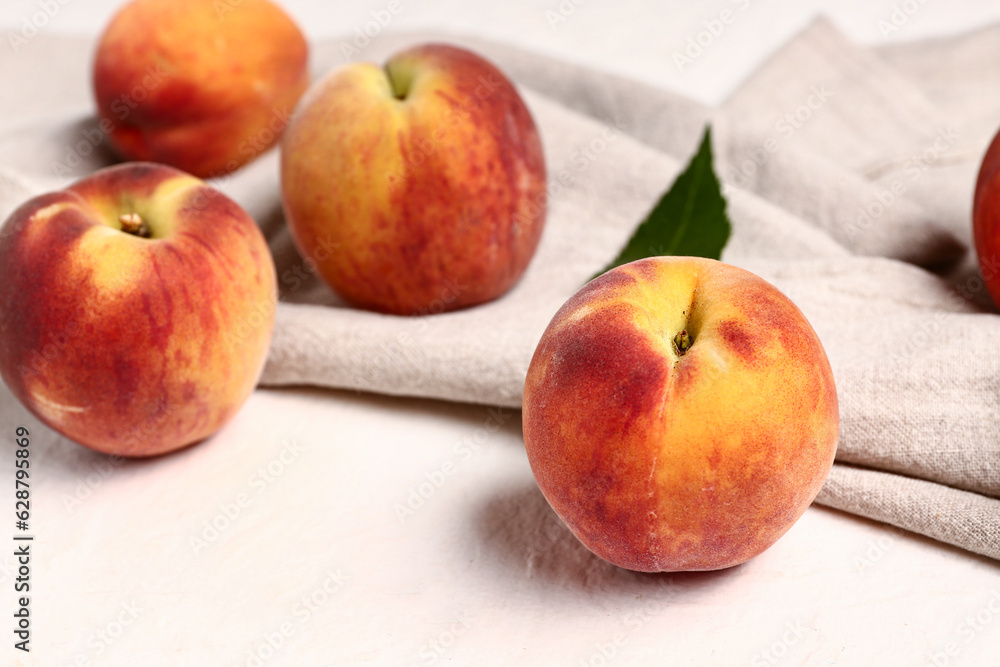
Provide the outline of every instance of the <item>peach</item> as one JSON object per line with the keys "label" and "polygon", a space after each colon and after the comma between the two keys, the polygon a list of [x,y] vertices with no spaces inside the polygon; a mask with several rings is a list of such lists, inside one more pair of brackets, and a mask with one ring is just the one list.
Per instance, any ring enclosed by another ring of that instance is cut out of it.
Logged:
{"label": "peach", "polygon": [[611,270],[587,284],[556,313],[537,346],[526,378],[523,407],[524,437],[531,468],[546,499],[575,535],[596,555],[621,567],[646,572],[719,569],[739,564],[763,552],[790,528],[816,496],[832,465],[838,438],[838,404],[832,371],[818,337],[797,307],[771,284],[744,270],[709,259],[681,257],[643,259]]}
{"label": "peach", "polygon": [[268,0],[242,0],[238,3],[197,0],[132,0],[112,19],[99,41],[93,67],[93,81],[101,130],[107,133],[112,147],[126,159],[165,163],[202,178],[217,176],[236,170],[277,143],[298,100],[308,85],[308,47],[302,32],[284,11]]}
{"label": "peach", "polygon": [[973,232],[980,272],[994,304],[1000,305],[1000,133],[998,131],[982,161],[975,189],[973,211]]}
{"label": "peach", "polygon": [[533,256],[543,228],[546,208],[546,172],[542,147],[534,121],[514,86],[494,65],[468,51],[439,43],[410,48],[390,58],[384,68],[368,63],[353,64],[333,72],[307,91],[282,141],[282,192],[287,222],[300,253],[317,261],[320,277],[346,300],[359,307],[395,314],[415,314],[451,310],[482,303],[503,295],[519,280]]}
{"label": "peach", "polygon": [[128,163],[99,171],[61,191],[42,195],[22,204],[8,219],[0,244],[0,372],[15,396],[43,422],[72,440],[102,452],[125,456],[148,456],[171,451],[206,438],[228,421],[251,394],[262,369],[272,334],[277,293],[275,270],[266,242],[254,221],[236,203],[196,178],[163,165]]}

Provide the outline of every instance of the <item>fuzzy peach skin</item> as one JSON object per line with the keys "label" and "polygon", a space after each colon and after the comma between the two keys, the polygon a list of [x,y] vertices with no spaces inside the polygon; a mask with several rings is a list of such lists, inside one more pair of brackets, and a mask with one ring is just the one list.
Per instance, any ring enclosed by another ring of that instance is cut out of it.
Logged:
{"label": "fuzzy peach skin", "polygon": [[838,437],[838,404],[832,372],[818,337],[797,307],[769,283],[742,269],[704,258],[660,258],[643,259],[611,270],[586,285],[559,310],[542,337],[531,362],[525,385],[523,409],[524,436],[532,471],[548,502],[583,544],[601,558],[627,569],[649,572],[720,569],[742,563],[764,551],[790,528],[816,496],[832,465]]}
{"label": "fuzzy peach skin", "polygon": [[395,314],[426,314],[470,306],[494,299],[508,291],[523,274],[537,247],[546,215],[546,168],[536,125],[514,86],[495,66],[469,51],[441,44],[428,44],[397,53],[383,68],[373,64],[353,64],[335,71],[308,90],[282,141],[282,193],[287,220],[299,252],[317,262],[322,279],[344,298],[359,307]]}
{"label": "fuzzy peach skin", "polygon": [[238,3],[206,0],[133,0],[114,16],[99,41],[93,67],[93,82],[101,130],[108,134],[112,147],[126,159],[166,163],[203,178],[229,173],[252,160],[277,142],[298,100],[309,84],[307,43],[301,31],[283,10],[268,0],[242,0]]}
{"label": "fuzzy peach skin", "polygon": [[973,226],[974,238],[980,271],[988,291],[994,303],[1000,306],[1000,132],[994,138],[982,161],[975,190],[973,212]]}
{"label": "fuzzy peach skin", "polygon": [[[6,222],[0,244],[0,374],[17,398],[42,421],[72,440],[102,452],[132,457],[161,454],[201,440],[218,430],[245,403],[261,372],[272,333],[277,295],[275,269],[267,245],[255,222],[236,203],[196,178],[171,168],[147,163],[129,163],[101,170],[61,191],[39,196],[18,207]],[[122,230],[132,213],[138,216],[149,237]]]}

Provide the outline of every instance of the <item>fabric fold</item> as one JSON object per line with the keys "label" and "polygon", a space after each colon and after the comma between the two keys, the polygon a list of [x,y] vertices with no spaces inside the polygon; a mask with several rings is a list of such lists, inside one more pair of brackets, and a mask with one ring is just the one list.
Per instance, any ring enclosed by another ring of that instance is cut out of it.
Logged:
{"label": "fabric fold", "polygon": [[995,559],[1000,559],[1000,543],[997,538],[997,518],[1000,514],[1000,500],[902,476],[835,463],[825,484],[816,500],[820,504],[889,524]]}

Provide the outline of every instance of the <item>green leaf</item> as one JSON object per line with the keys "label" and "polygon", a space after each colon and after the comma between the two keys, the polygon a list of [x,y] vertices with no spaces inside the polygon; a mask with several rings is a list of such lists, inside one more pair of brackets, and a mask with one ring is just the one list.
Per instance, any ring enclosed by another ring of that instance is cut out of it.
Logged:
{"label": "green leaf", "polygon": [[711,127],[706,127],[700,146],[688,165],[636,230],[623,250],[599,275],[617,266],[650,256],[695,256],[718,259],[730,235],[731,225],[726,213],[726,202],[722,194],[720,183],[714,172],[711,145]]}

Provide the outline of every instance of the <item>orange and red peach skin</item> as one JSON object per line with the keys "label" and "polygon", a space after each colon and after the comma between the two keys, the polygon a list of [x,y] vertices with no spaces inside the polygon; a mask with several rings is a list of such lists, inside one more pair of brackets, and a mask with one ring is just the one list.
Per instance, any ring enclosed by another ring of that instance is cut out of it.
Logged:
{"label": "orange and red peach skin", "polygon": [[[65,190],[37,197],[21,206],[11,215],[0,244],[0,373],[12,391],[39,419],[77,442],[103,452],[127,456],[152,456],[197,442],[218,430],[245,402],[260,375],[271,338],[277,297],[275,270],[266,242],[253,220],[237,204],[199,180],[163,165],[129,163],[100,171]],[[124,213],[139,213],[151,229],[151,239],[122,232],[118,218]]]}
{"label": "orange and red peach skin", "polygon": [[[832,464],[838,438],[838,402],[832,372],[818,337],[796,306],[769,283],[743,270],[711,260],[695,258],[649,258],[616,268],[589,283],[559,310],[543,335],[530,365],[524,392],[524,436],[532,472],[552,507],[584,545],[603,559],[628,569],[646,572],[719,569],[742,563],[768,548],[791,527],[818,493]],[[682,330],[690,334],[691,346],[681,355],[674,340]]]}
{"label": "orange and red peach skin", "polygon": [[514,86],[495,66],[469,51],[441,44],[414,47],[392,57],[384,68],[368,63],[343,67],[317,83],[305,94],[282,142],[282,189],[286,218],[300,253],[312,257],[323,244],[337,248],[318,264],[321,278],[346,300],[359,307],[394,314],[421,314],[437,303],[451,310],[489,301],[507,292],[523,274],[539,242],[546,212],[546,172],[542,146],[534,121]]}
{"label": "orange and red peach skin", "polygon": [[162,162],[203,178],[225,175],[248,163],[277,142],[309,80],[307,39],[283,9],[268,0],[242,0],[238,5],[200,0],[135,0],[127,4],[109,23],[99,42],[93,65],[93,85],[102,129],[109,129],[110,144],[127,160]]}

